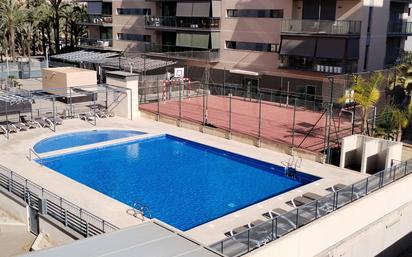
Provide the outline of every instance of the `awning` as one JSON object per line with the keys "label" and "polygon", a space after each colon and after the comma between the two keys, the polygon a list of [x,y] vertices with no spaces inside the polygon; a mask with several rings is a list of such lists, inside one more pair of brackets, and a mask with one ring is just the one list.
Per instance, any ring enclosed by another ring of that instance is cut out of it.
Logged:
{"label": "awning", "polygon": [[176,12],[176,16],[179,17],[192,17],[193,9],[193,3],[189,2],[177,2]]}
{"label": "awning", "polygon": [[288,37],[282,39],[280,55],[302,56],[305,57],[313,57],[314,55],[316,43],[316,38],[294,37]]}
{"label": "awning", "polygon": [[193,3],[193,11],[192,16],[195,17],[209,17],[210,15],[210,2],[195,2],[197,3]]}
{"label": "awning", "polygon": [[219,49],[220,47],[220,33],[218,32],[211,32],[211,48],[214,49]]}
{"label": "awning", "polygon": [[192,34],[188,33],[177,33],[176,36],[176,46],[185,47],[192,47]]}
{"label": "awning", "polygon": [[339,59],[343,59],[345,56],[345,39],[343,38],[318,38],[316,52],[316,57],[320,58]]}
{"label": "awning", "polygon": [[212,1],[212,17],[215,17],[220,18],[221,16],[221,1]]}
{"label": "awning", "polygon": [[358,59],[359,57],[359,39],[349,39],[347,40],[346,55],[346,59]]}
{"label": "awning", "polygon": [[238,74],[242,75],[255,76],[259,76],[259,73],[251,71],[244,70],[234,69],[235,70],[230,70],[230,73]]}
{"label": "awning", "polygon": [[197,48],[208,49],[209,47],[209,41],[210,35],[208,34],[193,34],[192,37],[192,46],[193,48]]}
{"label": "awning", "polygon": [[92,14],[101,15],[102,13],[102,2],[88,2],[87,5],[87,12],[88,14]]}

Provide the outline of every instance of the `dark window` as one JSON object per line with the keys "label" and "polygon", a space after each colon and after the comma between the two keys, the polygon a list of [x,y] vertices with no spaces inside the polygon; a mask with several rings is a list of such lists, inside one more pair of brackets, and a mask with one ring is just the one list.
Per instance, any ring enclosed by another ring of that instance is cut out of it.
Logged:
{"label": "dark window", "polygon": [[151,9],[133,8],[117,8],[117,14],[120,15],[151,15]]}
{"label": "dark window", "polygon": [[149,35],[130,34],[124,33],[118,33],[118,40],[123,40],[138,41],[147,42],[151,42],[151,36]]}
{"label": "dark window", "polygon": [[260,43],[248,42],[230,41],[226,41],[226,48],[231,49],[247,50],[252,51],[271,52],[278,52],[279,44]]}
{"label": "dark window", "polygon": [[283,10],[279,9],[228,9],[227,12],[227,16],[230,17],[245,17],[264,18],[283,18]]}

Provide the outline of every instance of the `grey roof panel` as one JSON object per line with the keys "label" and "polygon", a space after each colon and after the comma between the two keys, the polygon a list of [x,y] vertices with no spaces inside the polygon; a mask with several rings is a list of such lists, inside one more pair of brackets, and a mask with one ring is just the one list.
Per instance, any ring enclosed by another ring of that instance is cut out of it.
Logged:
{"label": "grey roof panel", "polygon": [[99,257],[103,256],[108,257],[163,257],[187,257],[191,256],[202,257],[211,257],[220,255],[193,241],[185,237],[178,232],[166,227],[166,225],[162,225],[157,221],[149,222],[133,227],[120,230],[110,233],[81,240],[65,245],[53,248],[27,254],[22,256],[31,257],[53,257],[57,256],[62,257],[76,256]]}

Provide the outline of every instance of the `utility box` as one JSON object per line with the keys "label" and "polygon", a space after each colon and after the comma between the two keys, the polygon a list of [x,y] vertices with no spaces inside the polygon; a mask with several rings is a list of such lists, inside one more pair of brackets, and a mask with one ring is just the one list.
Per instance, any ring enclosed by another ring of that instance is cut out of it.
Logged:
{"label": "utility box", "polygon": [[378,171],[382,170],[391,166],[394,160],[401,160],[402,152],[402,143],[361,135],[352,135],[342,139],[341,151],[340,166],[342,168],[346,168],[358,171],[362,173],[374,174]]}
{"label": "utility box", "polygon": [[71,87],[82,86],[97,85],[97,76],[96,71],[84,69],[73,67],[60,67],[58,68],[42,68],[42,86],[43,90],[49,93],[53,94],[62,95],[68,95]]}

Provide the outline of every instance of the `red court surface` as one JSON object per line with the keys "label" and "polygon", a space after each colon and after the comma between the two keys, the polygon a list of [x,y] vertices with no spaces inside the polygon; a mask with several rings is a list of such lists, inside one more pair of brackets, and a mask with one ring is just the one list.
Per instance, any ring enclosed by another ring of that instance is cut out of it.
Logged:
{"label": "red court surface", "polygon": [[[293,106],[287,107],[278,103],[262,101],[261,110],[260,137],[272,141],[286,144],[290,146],[294,146],[313,151],[320,151],[324,149],[325,135],[325,126],[326,116],[322,115],[323,111],[312,111],[301,108],[296,108],[295,119],[295,126],[293,130],[293,124],[294,110]],[[198,123],[203,123],[203,108],[205,100],[207,103],[207,123],[222,129],[244,134],[258,138],[259,136],[259,103],[254,100],[251,101],[233,97],[230,105],[230,97],[208,95],[205,99],[201,96],[182,99],[180,106],[181,119]],[[141,104],[139,109],[153,113],[157,113],[159,107],[159,112],[161,116],[166,116],[175,118],[179,118],[179,100],[174,99],[164,101]],[[347,119],[341,119],[334,117],[330,131],[330,138],[335,140],[337,136],[341,137],[344,128],[346,135],[350,129],[352,123]],[[304,139],[309,131],[310,133],[304,141]],[[228,109],[231,108],[231,115]],[[231,119],[231,125],[228,123]]]}

